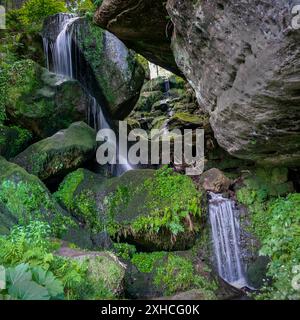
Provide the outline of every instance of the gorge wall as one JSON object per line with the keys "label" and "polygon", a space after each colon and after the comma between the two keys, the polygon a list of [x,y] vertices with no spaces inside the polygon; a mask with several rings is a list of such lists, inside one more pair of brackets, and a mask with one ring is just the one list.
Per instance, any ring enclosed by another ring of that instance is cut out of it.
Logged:
{"label": "gorge wall", "polygon": [[200,107],[210,115],[210,122],[219,145],[236,157],[254,160],[262,164],[273,165],[298,166],[300,161],[300,116],[300,98],[299,89],[300,52],[297,44],[300,37],[300,31],[292,29],[292,7],[297,4],[295,0],[244,1],[230,0],[211,1],[207,0],[193,1],[169,0],[164,10],[165,1],[130,1],[104,0],[95,15],[96,23],[114,33],[128,45],[154,62],[178,73],[171,55],[172,52],[178,67],[195,90]]}

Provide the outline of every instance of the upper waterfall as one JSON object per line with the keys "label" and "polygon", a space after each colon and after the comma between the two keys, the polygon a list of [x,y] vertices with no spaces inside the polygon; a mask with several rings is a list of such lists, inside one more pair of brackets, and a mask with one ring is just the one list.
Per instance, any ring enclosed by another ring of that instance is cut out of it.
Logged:
{"label": "upper waterfall", "polygon": [[[57,74],[73,79],[79,80],[90,98],[89,99],[89,104],[87,110],[87,122],[97,131],[104,129],[112,129],[112,127],[110,119],[106,117],[102,107],[87,85],[77,74],[77,70],[76,69],[79,61],[74,48],[73,37],[77,35],[75,22],[81,18],[71,14],[60,14],[59,16],[57,30],[58,28],[58,34],[54,42],[50,42],[46,37],[43,38],[44,50],[47,63],[47,67]],[[133,169],[129,163],[124,164],[126,165],[118,164],[111,166],[111,171],[113,175],[120,175],[125,172]],[[114,147],[118,150],[118,144]],[[125,49],[127,48],[123,45]]]}

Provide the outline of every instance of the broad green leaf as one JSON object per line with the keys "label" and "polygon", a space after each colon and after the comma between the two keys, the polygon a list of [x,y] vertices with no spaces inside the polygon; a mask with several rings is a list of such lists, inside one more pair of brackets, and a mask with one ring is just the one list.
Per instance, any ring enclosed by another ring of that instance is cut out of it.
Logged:
{"label": "broad green leaf", "polygon": [[7,268],[6,273],[6,277],[8,284],[12,285],[12,286],[16,283],[22,281],[29,281],[32,279],[32,275],[29,269],[29,265],[24,263],[12,268]]}
{"label": "broad green leaf", "polygon": [[26,281],[19,281],[15,283],[14,284],[14,285],[9,287],[8,291],[9,295],[20,300],[49,300],[50,298],[49,294],[46,288],[43,287],[32,281],[28,281],[24,280]]}

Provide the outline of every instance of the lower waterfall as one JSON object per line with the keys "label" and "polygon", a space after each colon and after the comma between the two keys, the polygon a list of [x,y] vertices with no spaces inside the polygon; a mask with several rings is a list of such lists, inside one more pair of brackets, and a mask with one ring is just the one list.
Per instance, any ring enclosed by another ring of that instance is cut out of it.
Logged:
{"label": "lower waterfall", "polygon": [[240,225],[236,215],[237,211],[235,208],[235,204],[232,200],[225,198],[220,194],[209,193],[210,198],[209,203],[209,215],[212,232],[212,236],[216,266],[220,277],[233,286],[238,288],[249,287],[246,281],[239,243],[240,235]]}

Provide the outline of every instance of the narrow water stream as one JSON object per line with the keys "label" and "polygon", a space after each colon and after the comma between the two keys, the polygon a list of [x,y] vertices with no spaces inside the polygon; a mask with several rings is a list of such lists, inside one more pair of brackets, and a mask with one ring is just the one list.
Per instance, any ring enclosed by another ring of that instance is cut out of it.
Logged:
{"label": "narrow water stream", "polygon": [[209,193],[210,200],[209,201],[209,215],[212,232],[213,243],[216,266],[219,274],[226,282],[237,288],[249,287],[246,280],[245,275],[244,266],[241,257],[240,244],[240,225],[237,216],[237,211],[235,208],[235,204],[232,200],[225,198],[220,194]]}

